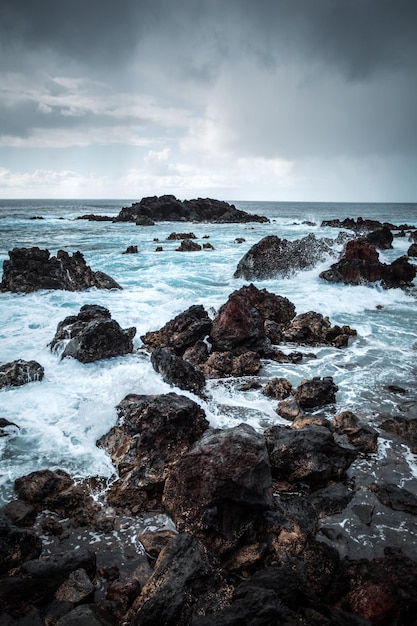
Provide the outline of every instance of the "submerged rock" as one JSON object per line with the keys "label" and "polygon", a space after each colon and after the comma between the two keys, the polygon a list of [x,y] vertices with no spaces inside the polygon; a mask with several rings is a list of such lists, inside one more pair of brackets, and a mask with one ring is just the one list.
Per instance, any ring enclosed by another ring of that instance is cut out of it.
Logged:
{"label": "submerged rock", "polygon": [[268,218],[262,216],[254,215],[238,209],[232,204],[214,199],[204,198],[181,201],[172,195],[164,195],[159,197],[155,196],[142,198],[139,203],[135,203],[130,207],[123,207],[114,221],[136,221],[144,217],[149,218],[153,221],[168,221],[226,223],[269,222]]}
{"label": "submerged rock", "polygon": [[19,386],[36,381],[41,381],[44,376],[44,368],[37,361],[25,361],[20,359],[15,361],[4,364],[0,366],[0,389],[6,387],[13,386],[11,387]]}
{"label": "submerged rock", "polygon": [[66,251],[59,250],[56,257],[50,255],[49,250],[33,247],[31,248],[15,248],[9,252],[10,259],[3,262],[3,276],[0,285],[0,291],[25,292],[27,293],[44,289],[59,289],[71,291],[78,291],[93,287],[100,289],[121,289],[120,285],[105,273],[93,270],[87,265],[81,252],[74,252],[71,257]]}
{"label": "submerged rock", "polygon": [[69,316],[58,324],[56,334],[50,344],[51,350],[58,350],[64,346],[61,359],[70,356],[84,363],[89,363],[100,359],[124,355],[133,352],[133,338],[136,332],[136,328],[122,329],[116,321],[111,319],[111,314],[106,308],[98,305],[84,305],[77,316]]}

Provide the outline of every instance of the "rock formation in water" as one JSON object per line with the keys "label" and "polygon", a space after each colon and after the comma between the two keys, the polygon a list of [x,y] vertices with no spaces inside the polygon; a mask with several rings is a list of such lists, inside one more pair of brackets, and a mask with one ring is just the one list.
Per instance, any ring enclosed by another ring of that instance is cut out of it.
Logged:
{"label": "rock formation in water", "polygon": [[44,368],[37,361],[27,361],[20,359],[18,360],[0,365],[0,389],[11,386],[14,387],[23,385],[35,381],[42,381],[44,374]]}
{"label": "rock formation in water", "polygon": [[63,348],[61,358],[72,357],[83,363],[89,363],[101,359],[128,354],[133,351],[133,339],[136,332],[135,328],[122,329],[118,323],[112,319],[109,311],[104,307],[97,305],[84,305],[77,316],[69,316],[58,324],[56,333],[50,344],[50,349],[56,351]]}
{"label": "rock formation in water", "polygon": [[172,195],[164,195],[159,197],[155,196],[143,198],[140,202],[132,204],[132,207],[123,207],[114,221],[127,221],[136,222],[144,218],[148,219],[154,222],[163,221],[219,223],[269,222],[268,218],[258,215],[254,215],[238,209],[233,205],[226,202],[207,198],[201,198],[181,201]]}
{"label": "rock formation in water", "polygon": [[30,248],[15,248],[9,252],[9,260],[5,260],[3,264],[3,273],[0,291],[25,292],[27,293],[44,289],[59,289],[71,291],[78,291],[93,287],[100,289],[121,289],[120,285],[108,275],[99,271],[94,271],[87,265],[83,256],[80,251],[74,252],[71,257],[66,251],[59,250],[56,256],[50,256],[49,250],[34,247]]}

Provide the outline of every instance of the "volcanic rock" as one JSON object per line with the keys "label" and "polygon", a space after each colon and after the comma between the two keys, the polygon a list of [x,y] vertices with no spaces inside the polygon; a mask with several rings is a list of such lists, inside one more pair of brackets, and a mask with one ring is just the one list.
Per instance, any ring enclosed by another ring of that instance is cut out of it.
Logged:
{"label": "volcanic rock", "polygon": [[357,453],[353,448],[346,448],[336,443],[333,436],[326,427],[309,426],[299,430],[294,430],[288,427],[274,426],[265,431],[265,435],[269,452],[272,474],[274,478],[292,483],[306,483],[317,488],[324,486],[332,480],[342,480],[346,471],[356,457]]}
{"label": "volcanic rock", "polygon": [[410,257],[417,257],[417,243],[414,243],[410,245],[407,251],[407,255]]}
{"label": "volcanic rock", "polygon": [[44,369],[37,361],[25,361],[20,359],[15,361],[4,364],[0,366],[0,389],[9,386],[20,386],[33,381],[42,381],[44,374]]}
{"label": "volcanic rock", "polygon": [[211,332],[212,323],[207,313],[202,305],[193,305],[170,321],[162,328],[157,331],[151,331],[140,337],[147,349],[152,350],[158,347],[166,347],[173,348],[178,355],[182,356],[185,350],[194,345],[197,341],[205,338]]}
{"label": "volcanic rock", "polygon": [[31,531],[19,528],[11,523],[10,519],[4,516],[0,516],[0,576],[4,575],[11,570],[15,569],[25,562],[39,557],[42,550],[42,542],[40,538]]}
{"label": "volcanic rock", "polygon": [[344,254],[340,260],[329,268],[320,274],[320,277],[329,282],[341,283],[356,285],[381,281],[383,286],[387,288],[403,287],[411,284],[417,273],[416,267],[410,264],[407,257],[405,256],[399,258],[389,265],[380,262],[378,253],[373,245],[362,239],[348,241]]}
{"label": "volcanic rock", "polygon": [[222,378],[232,376],[238,377],[256,375],[261,368],[261,362],[258,354],[252,351],[246,351],[237,355],[230,351],[225,352],[212,352],[205,362],[199,366],[208,378]]}
{"label": "volcanic rock", "polygon": [[167,221],[227,223],[268,222],[266,217],[250,214],[237,209],[233,204],[208,198],[203,198],[181,201],[172,195],[144,197],[139,203],[133,203],[131,207],[123,207],[114,221],[136,221],[140,218],[147,217],[154,221]]}
{"label": "volcanic rock", "polygon": [[304,379],[296,389],[292,392],[294,399],[302,409],[307,409],[319,407],[329,404],[335,403],[336,399],[335,395],[338,389],[337,385],[333,381],[332,377],[314,377],[313,379],[309,380]]}
{"label": "volcanic rock", "polygon": [[178,461],[170,470],[165,486],[163,497],[163,505],[174,520],[179,531],[192,532],[215,551],[221,553],[236,547],[248,535],[253,537],[262,519],[263,513],[273,508],[271,473],[267,450],[263,436],[248,425],[242,424],[227,430],[208,430]]}
{"label": "volcanic rock", "polygon": [[188,238],[183,240],[178,248],[176,248],[176,251],[184,252],[191,251],[199,251],[203,248],[200,245]]}
{"label": "volcanic rock", "polygon": [[281,239],[275,235],[267,236],[254,245],[250,249],[239,262],[234,275],[235,279],[241,277],[247,280],[272,278],[276,276],[288,276],[300,270],[311,268],[332,253],[332,240],[326,239],[316,239],[315,235],[311,233],[302,239],[291,242],[285,239]]}
{"label": "volcanic rock", "polygon": [[373,428],[366,425],[361,425],[356,415],[349,411],[345,411],[335,416],[331,422],[336,433],[346,435],[351,445],[355,446],[360,452],[367,453],[376,452],[377,446],[378,432]]}
{"label": "volcanic rock", "polygon": [[108,275],[98,271],[94,272],[86,263],[81,252],[74,252],[71,257],[66,251],[59,250],[56,257],[50,255],[48,250],[34,247],[30,248],[15,248],[9,252],[10,259],[3,262],[3,276],[0,285],[0,291],[25,292],[27,293],[43,289],[60,289],[72,291],[83,290],[92,287],[100,289],[121,289],[120,285]]}
{"label": "volcanic rock", "polygon": [[126,250],[122,253],[125,254],[137,254],[138,252],[138,246],[136,245],[131,245],[126,248]]}
{"label": "volcanic rock", "polygon": [[151,357],[151,362],[155,370],[160,373],[164,381],[185,390],[189,390],[196,394],[200,395],[204,389],[205,383],[205,378],[201,371],[197,370],[191,363],[176,355],[175,351],[171,348],[158,348],[153,351]]}
{"label": "volcanic rock", "polygon": [[366,235],[365,239],[377,248],[384,250],[392,248],[393,236],[391,230],[387,226],[383,226],[383,227],[372,231]]}
{"label": "volcanic rock", "polygon": [[189,398],[172,393],[162,395],[140,395],[130,394],[117,406],[118,418],[116,425],[96,443],[108,452],[119,473],[119,479],[111,486],[107,496],[109,502],[120,509],[141,510],[158,510],[165,481],[167,469],[181,457],[209,426],[203,410]]}
{"label": "volcanic rock", "polygon": [[411,450],[414,454],[417,454],[417,419],[409,418],[401,416],[396,416],[386,420],[381,424],[381,428],[386,431],[393,433],[410,444]]}
{"label": "volcanic rock", "polygon": [[51,350],[58,350],[64,346],[61,358],[70,356],[84,363],[93,362],[100,359],[124,355],[133,352],[133,338],[136,332],[136,328],[122,329],[116,321],[111,319],[111,314],[107,309],[98,305],[84,305],[77,316],[69,316],[58,324],[56,334],[50,344]]}
{"label": "volcanic rock", "polygon": [[348,344],[349,338],[356,336],[357,332],[346,325],[341,327],[337,325],[332,327],[329,319],[321,314],[312,311],[299,314],[286,325],[282,332],[282,339],[286,341],[291,342],[316,346],[319,345],[332,345],[336,347],[344,347]]}
{"label": "volcanic rock", "polygon": [[287,379],[283,378],[276,377],[271,379],[262,390],[263,394],[269,397],[279,399],[281,400],[287,398],[291,393],[292,389],[292,385]]}
{"label": "volcanic rock", "polygon": [[149,626],[159,624],[190,624],[193,616],[210,613],[223,605],[231,594],[230,589],[227,585],[217,562],[197,538],[187,533],[181,533],[172,539],[160,555],[151,578],[144,588],[128,614],[129,623],[133,626]]}
{"label": "volcanic rock", "polygon": [[287,298],[273,294],[264,289],[260,290],[252,284],[244,286],[230,295],[227,302],[220,308],[214,320],[210,335],[210,341],[216,351],[243,351],[252,350],[258,352],[261,356],[271,354],[271,343],[265,333],[264,324],[266,320],[271,320],[279,324],[286,324],[294,317],[295,307]]}

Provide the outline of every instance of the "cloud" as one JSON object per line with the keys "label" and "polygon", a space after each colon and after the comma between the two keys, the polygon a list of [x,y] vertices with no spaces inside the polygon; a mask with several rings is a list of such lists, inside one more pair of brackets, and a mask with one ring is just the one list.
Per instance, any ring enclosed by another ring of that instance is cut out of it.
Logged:
{"label": "cloud", "polygon": [[[417,181],[404,178],[417,157],[417,3],[413,0],[212,0],[119,0],[73,0],[70,4],[50,0],[3,0],[0,6],[0,146],[3,166],[13,172],[18,158],[25,162],[33,155],[26,171],[49,171],[52,150],[58,150],[61,169],[89,179],[91,168],[103,173],[102,162],[107,161],[106,180],[113,180],[115,196],[124,185],[166,187],[211,189],[255,194],[292,193],[293,188],[307,195],[330,179],[332,192],[348,193],[342,179],[344,170],[349,181],[356,167],[359,195],[377,187],[369,165],[386,161],[392,167],[376,167],[398,190],[402,184],[417,194]],[[113,173],[110,163],[117,153]],[[361,175],[368,172],[369,184]]]}

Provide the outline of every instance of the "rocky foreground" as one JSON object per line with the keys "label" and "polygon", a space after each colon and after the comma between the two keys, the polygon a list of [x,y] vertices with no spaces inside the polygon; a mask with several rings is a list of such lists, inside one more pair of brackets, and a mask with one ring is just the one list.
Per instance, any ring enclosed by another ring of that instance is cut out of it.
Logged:
{"label": "rocky foreground", "polygon": [[[96,444],[108,452],[115,467],[114,481],[107,485],[97,477],[77,482],[64,470],[41,469],[15,480],[16,498],[4,507],[0,516],[0,624],[64,626],[159,625],[228,626],[240,624],[302,626],[414,625],[417,612],[417,547],[410,537],[417,536],[417,497],[394,483],[387,468],[366,474],[360,470],[362,463],[375,463],[380,433],[417,449],[417,417],[385,415],[376,428],[349,411],[336,412],[337,388],[331,377],[302,380],[295,389],[286,378],[273,378],[262,388],[256,376],[264,359],[295,362],[312,357],[307,346],[328,345],[344,351],[355,338],[354,328],[334,326],[318,312],[297,313],[288,299],[250,285],[233,292],[212,320],[202,306],[191,307],[159,329],[149,332],[141,338],[152,364],[165,380],[196,395],[192,397],[173,392],[159,395],[128,394],[117,406],[117,422]],[[131,352],[135,329],[122,329],[105,308],[86,304],[77,315],[63,319],[49,347],[62,356],[76,358],[83,363]],[[254,389],[276,401],[277,423],[259,433],[245,423],[224,431],[211,428],[197,396],[205,396],[207,378],[244,376],[242,388]],[[38,364],[19,361],[0,368],[4,385],[42,384],[43,368]],[[303,350],[287,354],[279,349],[283,342],[292,342]],[[17,425],[0,423],[5,431]]]}

